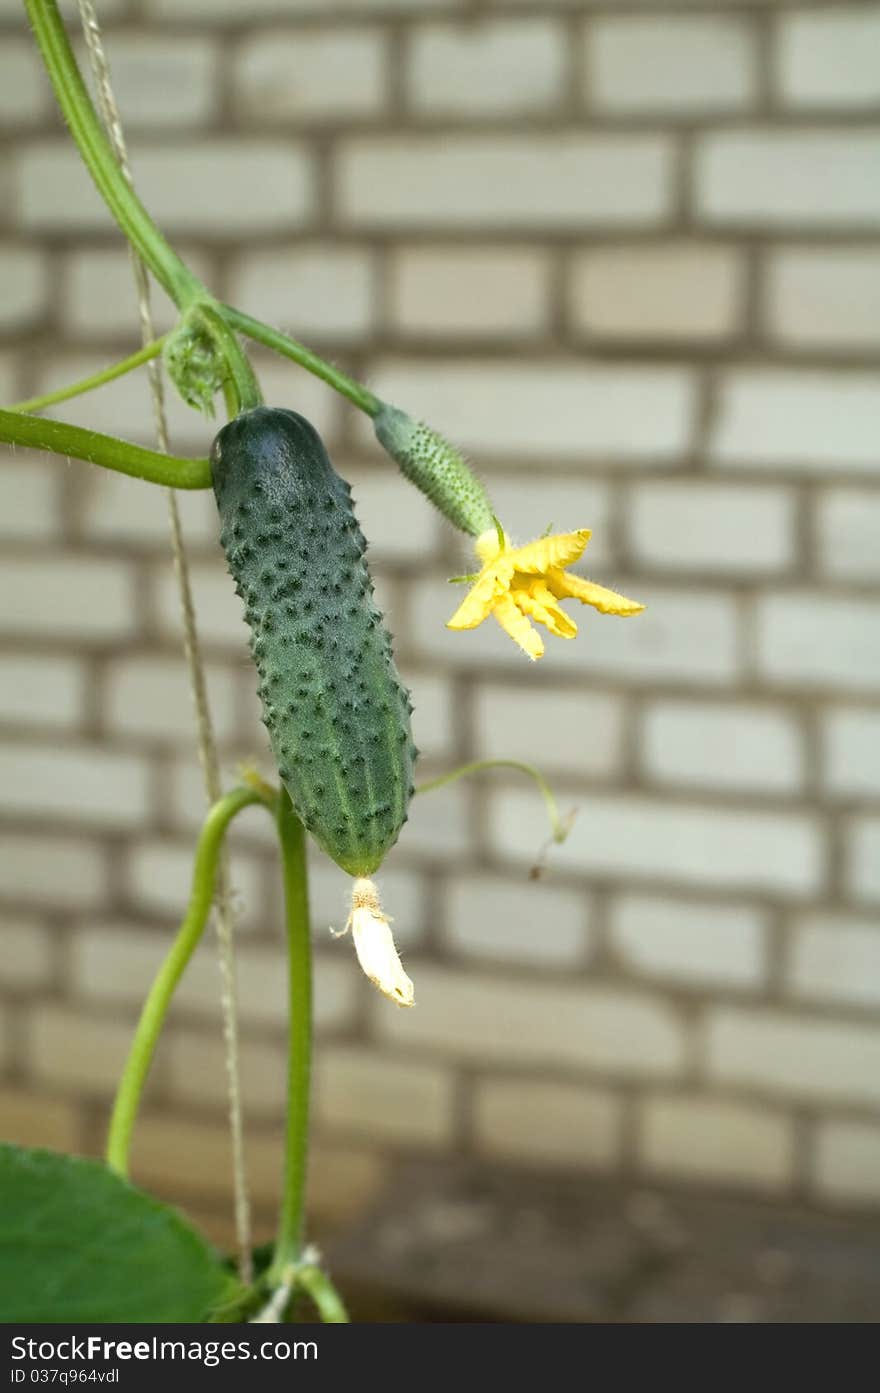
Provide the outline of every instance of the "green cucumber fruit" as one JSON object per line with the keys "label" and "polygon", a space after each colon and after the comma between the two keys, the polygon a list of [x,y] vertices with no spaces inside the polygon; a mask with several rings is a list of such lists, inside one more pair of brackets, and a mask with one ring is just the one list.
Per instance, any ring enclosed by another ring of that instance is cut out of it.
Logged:
{"label": "green cucumber fruit", "polygon": [[390,636],[374,603],[372,583],[365,560],[366,543],[353,512],[350,486],[334,471],[321,439],[308,421],[291,410],[261,407],[240,414],[219,431],[211,451],[213,483],[221,524],[220,538],[251,632],[251,649],[259,675],[263,717],[281,778],[303,823],[332,859],[353,876],[370,876],[399,836],[412,794],[415,752],[410,727],[411,702],[394,665]]}

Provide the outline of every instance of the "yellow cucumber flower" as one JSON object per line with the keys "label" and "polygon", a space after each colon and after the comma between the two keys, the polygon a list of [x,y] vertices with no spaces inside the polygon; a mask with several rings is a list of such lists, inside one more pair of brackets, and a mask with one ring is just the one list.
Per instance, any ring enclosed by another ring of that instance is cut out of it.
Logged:
{"label": "yellow cucumber flower", "polygon": [[592,533],[586,529],[548,536],[515,549],[499,528],[480,534],[475,544],[482,567],[469,593],[446,627],[455,630],[474,629],[491,614],[532,661],[544,656],[544,644],[529,620],[539,622],[560,638],[574,638],[578,627],[557,603],[571,597],[604,613],[624,617],[640,613],[645,606],[585,579],[567,574],[565,568],[580,558]]}

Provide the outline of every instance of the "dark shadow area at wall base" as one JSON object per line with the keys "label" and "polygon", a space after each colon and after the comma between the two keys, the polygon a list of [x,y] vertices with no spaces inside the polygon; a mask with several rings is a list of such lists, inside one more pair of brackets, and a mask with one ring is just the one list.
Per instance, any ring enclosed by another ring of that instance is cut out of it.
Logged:
{"label": "dark shadow area at wall base", "polygon": [[781,1323],[876,1322],[880,1317],[880,1216],[832,1215],[786,1205],[689,1190],[629,1185],[601,1179],[537,1177],[483,1165],[412,1163],[396,1170],[374,1206],[358,1224],[328,1244],[326,1257],[357,1321],[408,1321]]}

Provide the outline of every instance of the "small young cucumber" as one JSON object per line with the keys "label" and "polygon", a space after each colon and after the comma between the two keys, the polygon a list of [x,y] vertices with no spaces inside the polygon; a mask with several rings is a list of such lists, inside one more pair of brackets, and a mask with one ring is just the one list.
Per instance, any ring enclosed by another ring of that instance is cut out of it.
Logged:
{"label": "small young cucumber", "polygon": [[309,422],[291,410],[261,407],[242,413],[219,431],[211,451],[213,485],[221,521],[221,542],[250,627],[264,720],[281,777],[301,821],[334,861],[353,876],[372,875],[397,839],[413,792],[414,749],[410,724],[411,702],[394,665],[390,638],[373,598],[373,587],[365,560],[366,544],[353,512],[350,486],[334,471],[321,440]]}

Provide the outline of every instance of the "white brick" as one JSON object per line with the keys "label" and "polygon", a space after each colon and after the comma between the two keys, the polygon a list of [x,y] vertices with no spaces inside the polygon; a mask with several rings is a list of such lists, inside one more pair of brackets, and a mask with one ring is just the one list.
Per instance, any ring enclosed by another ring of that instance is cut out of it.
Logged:
{"label": "white brick", "polygon": [[775,683],[816,688],[870,690],[880,687],[880,606],[854,598],[838,598],[818,593],[797,592],[772,594],[760,599],[758,606],[758,665],[763,676]]}
{"label": "white brick", "polygon": [[623,708],[619,698],[595,692],[555,691],[541,685],[528,690],[495,684],[476,688],[474,711],[476,755],[481,758],[514,758],[535,764],[543,771],[559,768],[566,773],[606,777],[620,771],[623,752]]}
{"label": "white brick", "polygon": [[[198,1207],[219,1199],[230,1205],[232,1196],[233,1174],[229,1126],[224,1122],[203,1122],[192,1119],[185,1110],[180,1110],[172,1115],[142,1115],[135,1130],[133,1141],[133,1174],[136,1182],[180,1201],[180,1196],[188,1194]],[[256,1204],[277,1206],[282,1171],[283,1143],[277,1128],[258,1132],[250,1126],[245,1139],[249,1191]],[[231,1236],[227,1231],[219,1236],[225,1247]]]}
{"label": "white brick", "polygon": [[794,497],[780,489],[669,481],[645,484],[633,489],[625,514],[629,541],[635,561],[669,571],[697,571],[728,574],[782,571],[793,563],[795,550]]}
{"label": "white brick", "polygon": [[[142,840],[131,849],[128,862],[129,894],[139,910],[180,920],[186,910],[191,891],[194,849],[168,842]],[[232,862],[232,879],[236,917],[243,924],[253,924],[259,916],[265,875],[262,867],[251,858],[236,852]]]}
{"label": "white brick", "polygon": [[[243,605],[235,591],[232,579],[219,564],[190,567],[190,571],[195,605],[201,638],[205,641],[236,651],[242,658],[248,653],[248,630],[243,617]],[[182,637],[179,598],[176,578],[169,563],[156,574],[155,595],[159,626],[162,632],[176,638]]]}
{"label": "white brick", "polygon": [[[106,674],[106,721],[112,733],[160,741],[164,744],[192,744],[196,736],[195,716],[188,672],[182,655],[178,660],[153,657],[114,658]],[[229,740],[236,724],[236,679],[232,670],[208,665],[206,672],[211,714],[216,736],[221,740]]]}
{"label": "white brick", "polygon": [[683,1180],[702,1181],[771,1190],[780,1190],[792,1182],[794,1152],[791,1124],[778,1114],[750,1105],[697,1097],[648,1098],[642,1105],[639,1139],[640,1165],[651,1174]]}
{"label": "white brick", "polygon": [[[612,499],[608,486],[578,473],[567,477],[541,478],[539,506],[540,511],[536,516],[536,491],[534,479],[529,478],[527,472],[516,475],[492,472],[485,477],[495,511],[509,535],[517,542],[527,543],[549,527],[551,531],[567,530],[586,523],[593,531],[585,555],[589,568],[608,566],[614,560],[611,517]],[[465,569],[469,568],[472,552],[464,552],[466,559]]]}
{"label": "white brick", "polygon": [[461,783],[417,796],[410,806],[408,820],[402,833],[401,844],[406,853],[419,853],[432,860],[459,859],[469,850],[471,842],[469,819],[470,813],[468,791]]}
{"label": "white brick", "polygon": [[32,1086],[25,1093],[4,1089],[0,1094],[0,1117],[4,1138],[21,1146],[48,1147],[73,1154],[81,1149],[79,1110],[75,1103],[58,1101],[46,1096],[44,1092],[35,1093]]}
{"label": "white brick", "polygon": [[590,905],[583,894],[551,886],[535,884],[524,885],[499,877],[457,874],[452,879],[447,893],[445,939],[451,948],[460,954],[500,962],[516,962],[539,967],[562,967],[576,964],[586,955],[586,920]]}
{"label": "white brick", "polygon": [[85,673],[81,664],[73,659],[51,657],[37,654],[23,655],[5,653],[0,656],[0,720],[26,725],[67,728],[77,725],[83,716],[85,688]]}
{"label": "white brick", "polygon": [[880,10],[839,4],[829,11],[784,13],[779,16],[776,49],[776,78],[783,100],[793,106],[824,108],[873,106],[880,102]]}
{"label": "white brick", "polygon": [[273,324],[287,324],[297,335],[312,336],[318,340],[356,340],[368,332],[373,318],[373,271],[369,252],[359,249],[296,247],[284,251],[250,252],[232,266],[230,300],[244,310]]}
{"label": "white brick", "polygon": [[852,894],[858,899],[876,904],[880,902],[880,818],[854,819],[850,832],[847,859],[848,880]]}
{"label": "white brick", "polygon": [[128,1006],[138,1006],[142,1001],[171,944],[168,934],[136,930],[124,922],[93,927],[89,921],[88,927],[69,933],[69,984],[74,994],[91,1002],[116,1001]]}
{"label": "white brick", "polygon": [[246,117],[268,122],[295,123],[340,120],[362,120],[381,113],[386,104],[388,87],[384,43],[379,31],[349,28],[332,30],[298,30],[295,34],[267,31],[239,42],[235,49],[235,80],[238,105]]}
{"label": "white brick", "polygon": [[876,374],[744,369],[733,371],[722,378],[718,410],[710,442],[710,460],[715,463],[737,467],[778,466],[808,472],[839,470],[875,471],[877,460],[877,426],[880,419],[880,379]]}
{"label": "white brick", "polygon": [[797,224],[819,227],[876,226],[880,223],[880,134],[864,129],[783,131],[766,129],[705,134],[697,145],[695,165],[697,212],[708,221],[721,224],[785,227]]}
{"label": "white brick", "polygon": [[[163,1055],[169,1092],[176,1099],[200,1107],[207,1105],[224,1106],[228,1097],[228,1083],[225,1060],[225,1047],[219,1030],[208,1035],[194,1032],[176,1030],[168,1040]],[[248,1115],[261,1112],[282,1116],[286,1099],[286,1068],[284,1052],[277,1044],[244,1039],[239,1044],[239,1066],[243,1107]]]}
{"label": "white brick", "polygon": [[368,543],[370,565],[376,560],[396,563],[415,562],[422,564],[437,550],[438,534],[438,519],[435,511],[422,494],[403,479],[397,468],[393,467],[365,470],[341,469],[352,485],[355,512]]}
{"label": "white brick", "polygon": [[72,1089],[84,1096],[110,1097],[114,1093],[131,1043],[132,1025],[77,1015],[66,1007],[43,1005],[32,1009],[27,1022],[27,1056],[32,1073],[37,1079]]}
{"label": "white brick", "polygon": [[[170,946],[168,934],[139,930],[123,924],[107,924],[78,931],[72,938],[71,981],[75,993],[90,1001],[116,1001],[134,1005],[139,1004]],[[238,946],[236,953],[237,999],[242,1019],[257,1024],[282,1025],[286,1019],[284,949],[250,943]],[[174,1013],[210,1014],[219,1020],[221,982],[213,933],[209,926],[176,991]],[[354,994],[355,970],[351,961],[328,961],[323,955],[316,960],[316,1015],[320,1025],[337,1025],[350,1015]],[[237,885],[239,866],[234,864],[233,880]]]}
{"label": "white brick", "polygon": [[16,127],[39,121],[51,108],[50,86],[41,64],[36,46],[27,39],[5,34],[0,52],[0,125]]}
{"label": "white brick", "polygon": [[689,448],[694,406],[694,384],[687,370],[662,366],[615,366],[561,362],[556,364],[511,362],[499,366],[481,360],[417,363],[390,360],[377,364],[371,380],[373,391],[441,429],[449,430],[463,446],[506,458],[587,460],[595,458],[658,464],[678,457]]}
{"label": "white brick", "polygon": [[[286,966],[284,948],[251,944],[240,945],[236,955],[237,1004],[242,1023],[284,1029],[289,1014],[286,996]],[[350,943],[338,945],[335,953],[318,955],[314,962],[314,1018],[318,1029],[332,1029],[351,1024],[358,997],[362,989],[372,991],[356,965]],[[179,1011],[211,1016],[219,1021],[221,984],[216,948],[213,942],[206,942],[195,955],[175,994]]]}
{"label": "white brick", "polygon": [[7,633],[31,637],[101,640],[117,639],[127,635],[133,624],[133,599],[128,568],[121,564],[82,558],[57,559],[49,556],[0,559],[0,623]]}
{"label": "white brick", "polygon": [[[547,636],[545,664],[555,675],[608,676],[616,682],[671,682],[711,686],[731,680],[737,672],[736,610],[731,599],[708,590],[696,593],[630,583],[601,571],[592,573],[595,580],[631,594],[649,606],[647,612],[625,619],[597,616],[587,609],[567,607],[581,629],[574,641],[563,642]],[[411,594],[413,630],[421,652],[435,660],[439,657],[455,666],[487,668],[502,665],[522,681],[527,673],[521,653],[491,619],[473,632],[455,633],[444,628],[455,607],[455,598],[441,576],[416,584]]]}
{"label": "white brick", "polygon": [[[169,514],[165,490],[109,470],[96,469],[83,476],[77,487],[77,500],[79,521],[86,536],[109,546],[116,546],[125,555],[130,555],[133,546],[168,551],[170,547]],[[215,545],[218,537],[219,524],[213,492],[208,489],[201,491],[176,491],[176,503],[187,545]]]}
{"label": "white brick", "polygon": [[672,148],[664,136],[615,134],[588,136],[445,137],[441,143],[431,137],[353,139],[340,144],[337,168],[338,209],[342,219],[357,226],[539,228],[651,225],[665,220],[672,208]]}
{"label": "white brick", "polygon": [[404,682],[409,686],[415,709],[412,718],[414,738],[421,755],[425,758],[437,759],[450,757],[454,749],[456,737],[455,720],[456,696],[454,687],[448,678],[419,672],[414,673],[404,670],[402,674]]}
{"label": "white brick", "polygon": [[414,1145],[438,1146],[450,1140],[453,1122],[453,1080],[450,1073],[436,1066],[406,1062],[391,1055],[382,1056],[359,1048],[324,1048],[317,1062],[316,1079],[316,1110],[319,1121],[328,1127],[374,1140]]}
{"label": "white brick", "polygon": [[671,242],[649,247],[608,247],[580,253],[574,262],[570,296],[571,313],[577,330],[602,337],[656,341],[716,340],[739,330],[742,321],[744,280],[742,261],[731,247]]}
{"label": "white brick", "polygon": [[613,901],[610,912],[611,945],[629,970],[663,980],[693,987],[710,985],[740,989],[761,987],[765,974],[765,915],[749,907],[626,894]]}
{"label": "white brick", "polygon": [[642,731],[642,759],[647,775],[663,785],[785,794],[795,792],[802,786],[804,777],[804,751],[801,731],[790,715],[776,709],[734,704],[720,705],[670,701],[653,703],[645,713]]}
{"label": "white brick", "polygon": [[827,351],[863,349],[880,345],[880,254],[873,250],[792,247],[768,252],[764,310],[769,333],[777,342],[806,349],[821,348]]}
{"label": "white brick", "polygon": [[[10,352],[6,354],[0,354],[0,396],[5,401],[13,400],[20,395],[19,384],[20,376],[19,365]],[[0,167],[0,179],[2,179],[2,167]]]}
{"label": "white brick", "polygon": [[5,329],[23,329],[41,316],[46,307],[48,292],[48,275],[45,261],[38,251],[12,244],[2,244],[0,248],[0,324]]}
{"label": "white brick", "polygon": [[[187,24],[192,22],[241,25],[242,13],[240,0],[146,0],[147,13],[158,15],[165,21],[174,21]],[[346,14],[398,13],[418,15],[425,11],[454,8],[463,4],[465,0],[335,0],[334,9]],[[277,19],[280,12],[286,19],[293,15],[326,17],[328,0],[272,0],[251,0],[247,13],[248,21],[262,18]]]}
{"label": "white brick", "polygon": [[[203,37],[157,37],[140,31],[137,35],[114,34],[109,45],[109,58],[113,82],[124,126],[134,128],[186,128],[206,122],[215,112],[217,46]],[[81,71],[89,72],[82,46],[79,46]]]}
{"label": "white brick", "polygon": [[52,967],[52,944],[51,937],[46,928],[38,922],[10,918],[4,915],[0,923],[0,940],[3,950],[0,960],[0,982],[18,990],[36,988],[50,984]]}
{"label": "white brick", "polygon": [[818,1123],[816,1142],[814,1187],[823,1198],[851,1203],[856,1202],[877,1202],[880,1198],[880,1126],[871,1123],[858,1121],[829,1121]]}
{"label": "white brick", "polygon": [[880,580],[880,495],[864,490],[840,490],[825,493],[818,501],[817,531],[821,565],[828,575],[845,580]]}
{"label": "white brick", "polygon": [[[566,842],[552,849],[551,863],[575,872],[613,878],[679,881],[696,886],[763,891],[786,897],[806,897],[821,888],[825,855],[818,830],[812,820],[799,814],[775,814],[758,809],[746,810],[679,805],[636,797],[611,797],[590,793],[580,805],[578,816]],[[546,839],[546,815],[540,797],[510,789],[490,796],[489,828],[492,845],[498,856],[531,864]]]}
{"label": "white brick", "polygon": [[0,747],[0,807],[3,811],[28,817],[43,816],[49,819],[69,816],[87,824],[129,827],[139,825],[150,813],[148,766],[137,757],[110,753],[97,746],[53,746],[4,742]]}
{"label": "white brick", "polygon": [[48,539],[57,534],[59,519],[58,496],[62,466],[59,460],[46,457],[34,452],[3,449],[0,461],[0,536],[16,539]]}
{"label": "white brick", "polygon": [[661,1077],[679,1073],[684,1059],[685,1040],[681,1022],[667,1003],[633,992],[612,988],[540,984],[526,980],[476,977],[472,971],[459,973],[421,965],[416,979],[416,1010],[404,1013],[389,1010],[386,1001],[374,1001],[374,1028],[382,1037],[406,1044],[407,1049],[428,1049],[479,1062],[529,1063],[593,1068],[643,1077]]}
{"label": "white brick", "polygon": [[467,117],[513,115],[545,111],[557,105],[563,92],[565,56],[563,31],[549,22],[524,20],[461,26],[425,25],[414,31],[408,51],[407,88],[411,105],[420,113]]}
{"label": "white brick", "polygon": [[757,80],[754,37],[741,18],[687,17],[664,15],[656,17],[600,18],[587,30],[585,95],[598,110],[616,113],[660,112],[667,115],[746,110],[756,97]]}
{"label": "white brick", "polygon": [[[165,231],[201,232],[222,239],[259,230],[278,231],[301,224],[311,214],[313,203],[312,169],[304,149],[291,141],[281,143],[271,140],[217,139],[196,143],[138,147],[133,165],[139,196]],[[104,231],[111,222],[71,142],[44,142],[31,145],[16,156],[21,223],[28,229]]]}
{"label": "white brick", "polygon": [[824,713],[822,728],[822,748],[824,781],[827,788],[834,793],[847,797],[880,798],[880,712],[864,708],[838,707]]}
{"label": "white brick", "polygon": [[[98,250],[81,249],[71,253],[64,259],[61,298],[61,310],[66,323],[77,337],[105,337],[118,334],[133,338],[138,325],[136,296],[129,253],[123,248],[102,248]],[[164,290],[153,282],[151,300],[156,331],[159,335],[174,326],[178,313]],[[176,248],[195,274],[206,280],[211,280],[211,266],[207,256],[185,245]],[[168,396],[173,399],[177,394],[169,387]],[[70,403],[64,403],[64,411],[70,411]],[[105,354],[104,365],[109,361]]]}
{"label": "white brick", "polygon": [[786,979],[792,993],[807,999],[870,1008],[880,1004],[880,923],[850,920],[834,915],[814,915],[805,919],[792,930],[787,961]]}
{"label": "white brick", "polygon": [[767,1093],[808,1100],[851,1100],[877,1103],[880,1098],[880,1031],[866,1026],[819,1020],[796,1019],[768,1011],[720,1008],[708,1013],[706,1041],[706,1067],[710,1077],[720,1082],[757,1089]]}
{"label": "white brick", "polygon": [[475,1094],[473,1122],[477,1147],[482,1154],[505,1160],[542,1166],[581,1168],[611,1166],[619,1157],[621,1130],[621,1102],[609,1092],[556,1082],[498,1078],[478,1083]]}
{"label": "white brick", "polygon": [[449,250],[431,247],[402,249],[392,258],[390,272],[390,315],[392,326],[406,334],[483,339],[533,335],[545,328],[548,313],[549,267],[545,256],[538,251],[520,248],[459,246]]}
{"label": "white brick", "polygon": [[4,897],[24,901],[39,901],[40,905],[52,904],[65,909],[75,905],[91,906],[99,902],[104,892],[106,874],[103,858],[98,847],[87,841],[41,835],[31,835],[5,832],[0,844],[0,884]]}

